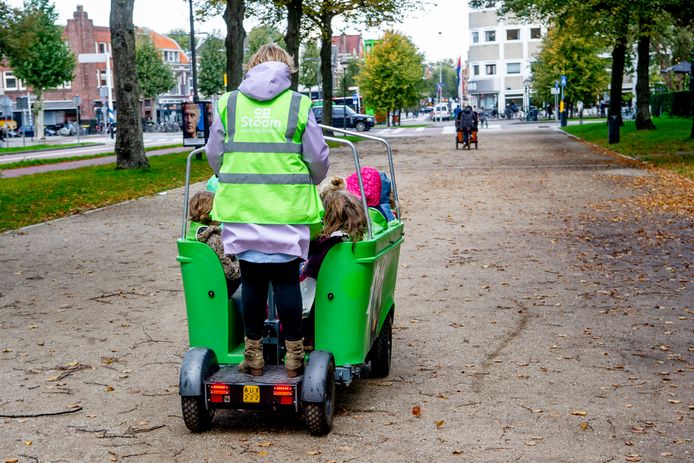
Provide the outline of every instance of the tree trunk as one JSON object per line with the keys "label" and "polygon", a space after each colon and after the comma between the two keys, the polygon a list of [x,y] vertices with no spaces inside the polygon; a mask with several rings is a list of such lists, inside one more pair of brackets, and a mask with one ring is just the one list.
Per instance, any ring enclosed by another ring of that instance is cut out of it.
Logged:
{"label": "tree trunk", "polygon": [[639,26],[638,55],[636,93],[636,120],[635,122],[636,130],[651,130],[656,128],[651,118],[650,107],[649,73],[650,59],[650,35],[644,20],[641,18]]}
{"label": "tree trunk", "polygon": [[320,50],[321,66],[321,73],[323,96],[323,105],[322,124],[332,126],[332,108],[333,86],[332,51],[332,44],[331,40],[332,34],[332,28],[331,23],[332,19],[332,15],[324,14],[321,19],[322,28],[321,29],[321,46]]}
{"label": "tree trunk", "polygon": [[692,123],[692,127],[690,133],[690,139],[694,139],[694,63],[690,70],[690,78],[689,83],[690,97],[692,117],[693,118]]}
{"label": "tree trunk", "polygon": [[614,116],[618,117],[619,125],[623,125],[621,114],[622,90],[623,77],[625,64],[625,60],[627,39],[626,34],[618,37],[612,53],[612,67],[611,76],[610,99],[608,114],[608,118]]}
{"label": "tree trunk", "polygon": [[293,57],[297,71],[291,75],[291,89],[295,91],[298,89],[299,79],[300,58],[301,28],[303,0],[290,0],[287,4],[287,30],[285,36],[286,51]]}
{"label": "tree trunk", "polygon": [[133,23],[133,10],[134,0],[111,0],[110,21],[111,40],[114,63],[114,72],[118,77],[115,81],[115,85],[117,108],[117,130],[115,146],[117,169],[130,169],[149,168],[149,163],[145,154],[140,116],[140,95],[137,77],[135,51],[136,47],[135,34]]}
{"label": "tree trunk", "polygon": [[227,27],[227,34],[225,42],[227,54],[226,73],[227,71],[227,91],[235,90],[240,84],[243,79],[243,74],[244,44],[246,33],[244,28],[243,21],[245,14],[245,0],[226,0],[226,8],[223,17]]}
{"label": "tree trunk", "polygon": [[37,95],[37,99],[33,107],[34,113],[34,135],[37,139],[42,140],[46,139],[44,131],[44,96],[43,91],[38,89],[34,91]]}

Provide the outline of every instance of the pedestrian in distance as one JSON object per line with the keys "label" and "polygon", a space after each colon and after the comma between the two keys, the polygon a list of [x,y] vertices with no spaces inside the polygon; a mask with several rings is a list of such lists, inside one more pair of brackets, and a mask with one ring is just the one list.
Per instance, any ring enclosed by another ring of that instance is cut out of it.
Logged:
{"label": "pedestrian in distance", "polygon": [[316,187],[326,176],[329,165],[329,149],[312,112],[310,98],[290,90],[292,72],[296,72],[292,57],[276,44],[265,44],[248,60],[246,76],[237,89],[221,96],[206,148],[208,161],[218,179],[212,214],[213,219],[223,223],[222,237],[225,253],[236,255],[240,262],[243,318],[245,337],[244,359],[239,366],[240,371],[258,376],[264,374],[263,339],[268,287],[272,285],[286,346],[285,366],[288,377],[295,377],[303,371],[304,353],[302,330],[302,301],[299,282],[301,261],[307,259],[311,232],[319,230],[324,210]]}

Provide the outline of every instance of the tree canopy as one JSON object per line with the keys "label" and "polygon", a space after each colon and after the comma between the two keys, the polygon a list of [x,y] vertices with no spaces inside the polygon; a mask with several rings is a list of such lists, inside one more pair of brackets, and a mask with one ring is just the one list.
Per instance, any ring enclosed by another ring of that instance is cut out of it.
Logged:
{"label": "tree canopy", "polygon": [[397,109],[413,106],[417,104],[422,91],[423,57],[408,37],[396,32],[388,31],[384,36],[382,41],[376,45],[367,57],[358,78],[360,89],[364,99],[364,105],[391,112]]}
{"label": "tree canopy", "polygon": [[155,98],[159,95],[171,89],[175,84],[175,82],[172,71],[163,61],[161,54],[156,50],[148,36],[142,36],[139,40],[136,49],[136,63],[137,75],[141,95],[147,98]]}
{"label": "tree canopy", "polygon": [[53,5],[47,0],[25,0],[22,11],[16,16],[10,26],[9,39],[13,44],[6,49],[11,67],[15,76],[25,82],[37,96],[37,101],[33,108],[33,112],[36,117],[35,127],[38,135],[43,138],[43,95],[45,90],[57,87],[73,79],[73,73],[75,65],[75,59],[69,47],[61,38],[62,28],[56,24],[57,14]]}
{"label": "tree canopy", "polygon": [[209,36],[201,47],[200,60],[200,70],[198,76],[198,86],[201,93],[206,96],[210,96],[220,94],[225,91],[224,80],[224,76],[226,69],[226,54],[224,50],[224,40],[216,33]]}
{"label": "tree canopy", "polygon": [[589,104],[594,103],[601,93],[607,89],[609,78],[606,69],[606,62],[597,55],[603,48],[595,36],[585,36],[569,22],[560,27],[551,28],[543,41],[543,46],[533,66],[532,82],[533,96],[537,101],[546,102],[553,100],[550,91],[561,75],[567,76],[568,85],[565,89],[565,99],[568,105],[580,101]]}

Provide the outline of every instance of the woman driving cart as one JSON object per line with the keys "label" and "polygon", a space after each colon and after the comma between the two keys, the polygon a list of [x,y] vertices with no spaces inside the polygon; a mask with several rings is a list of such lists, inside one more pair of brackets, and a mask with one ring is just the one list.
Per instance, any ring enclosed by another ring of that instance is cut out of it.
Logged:
{"label": "woman driving cart", "polygon": [[245,78],[237,90],[224,94],[218,102],[218,117],[211,127],[209,140],[205,148],[209,163],[219,180],[212,213],[213,218],[223,223],[222,240],[226,253],[236,255],[241,263],[242,309],[245,339],[244,359],[238,369],[259,377],[264,372],[263,333],[269,284],[272,286],[286,346],[285,367],[290,378],[302,373],[304,358],[303,338],[301,329],[302,305],[299,281],[299,263],[307,258],[311,228],[320,225],[323,209],[316,187],[326,176],[329,165],[327,144],[310,108],[311,102],[307,97],[290,90],[291,73],[296,72],[292,57],[277,45],[269,44],[261,47],[249,60]]}

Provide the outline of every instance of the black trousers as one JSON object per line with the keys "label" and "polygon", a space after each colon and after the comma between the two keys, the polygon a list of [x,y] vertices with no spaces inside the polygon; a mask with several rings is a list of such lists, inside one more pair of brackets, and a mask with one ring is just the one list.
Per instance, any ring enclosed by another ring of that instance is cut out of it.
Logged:
{"label": "black trousers", "polygon": [[272,284],[274,296],[283,333],[286,340],[292,341],[301,340],[302,302],[299,281],[299,272],[300,258],[287,263],[256,263],[240,260],[242,295],[242,305],[245,334],[249,339],[257,340],[263,337],[269,285]]}

